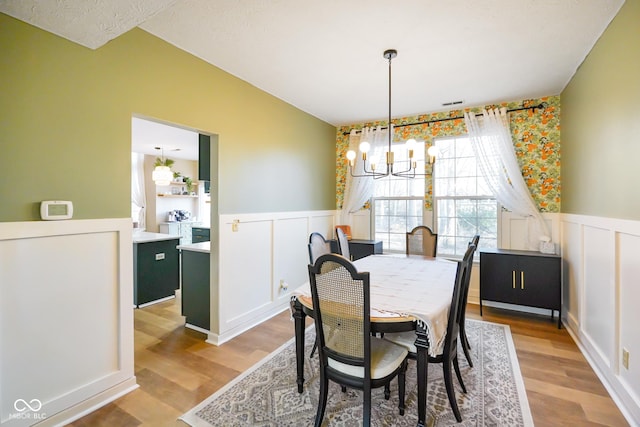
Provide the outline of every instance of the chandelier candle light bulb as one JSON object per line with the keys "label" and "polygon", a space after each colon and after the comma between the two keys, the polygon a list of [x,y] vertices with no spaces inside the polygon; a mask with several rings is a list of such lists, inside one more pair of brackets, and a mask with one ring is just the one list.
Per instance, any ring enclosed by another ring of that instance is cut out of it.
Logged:
{"label": "chandelier candle light bulb", "polygon": [[439,154],[438,149],[434,146],[433,145],[428,148],[427,153],[429,157],[429,163],[433,165],[438,154]]}

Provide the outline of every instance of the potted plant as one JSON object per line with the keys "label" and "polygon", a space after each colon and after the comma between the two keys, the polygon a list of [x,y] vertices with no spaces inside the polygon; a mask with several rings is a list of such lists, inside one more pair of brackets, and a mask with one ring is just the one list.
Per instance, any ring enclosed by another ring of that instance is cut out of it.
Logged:
{"label": "potted plant", "polygon": [[187,192],[190,194],[193,188],[193,180],[190,178],[185,176],[183,179],[186,185]]}
{"label": "potted plant", "polygon": [[175,162],[174,160],[167,158],[162,159],[164,158],[157,157],[154,164],[155,167],[161,166],[165,166],[171,168],[172,166]]}

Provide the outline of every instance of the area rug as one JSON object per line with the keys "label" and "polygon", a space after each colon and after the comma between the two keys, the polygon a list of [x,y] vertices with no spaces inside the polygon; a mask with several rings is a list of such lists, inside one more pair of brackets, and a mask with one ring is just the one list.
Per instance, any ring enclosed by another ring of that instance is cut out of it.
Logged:
{"label": "area rug", "polygon": [[[430,364],[428,374],[427,426],[534,426],[509,327],[504,325],[467,319],[467,334],[472,348],[473,368],[469,367],[460,348],[459,360],[464,382],[468,393],[463,393],[454,376],[457,402],[463,418],[461,423],[456,422],[447,397],[440,364]],[[313,425],[317,408],[319,388],[318,357],[308,358],[315,336],[313,326],[306,331],[305,382],[303,393],[297,393],[296,374],[295,341],[291,340],[181,417],[179,418],[194,427],[223,426],[255,426],[268,427]],[[382,388],[372,390],[372,426],[417,426],[417,392],[415,362],[410,360],[407,374],[406,408],[404,417],[398,415],[397,380],[391,381],[391,399],[385,401]],[[331,382],[323,426],[361,426],[362,412],[362,391],[348,389],[344,394],[338,385]]]}

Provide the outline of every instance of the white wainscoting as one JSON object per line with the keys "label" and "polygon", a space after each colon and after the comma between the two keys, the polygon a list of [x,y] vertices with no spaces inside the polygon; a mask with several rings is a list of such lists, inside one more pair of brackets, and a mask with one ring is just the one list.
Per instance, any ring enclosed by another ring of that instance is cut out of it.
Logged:
{"label": "white wainscoting", "polygon": [[[563,282],[565,325],[611,394],[631,425],[640,425],[640,333],[638,329],[640,322],[640,250],[640,222],[607,218],[566,214],[561,215],[563,270]],[[622,349],[629,350],[629,368],[622,367]]]}
{"label": "white wainscoting", "polygon": [[216,307],[212,307],[212,326],[207,341],[217,345],[224,343],[239,334],[288,308],[292,290],[308,281],[308,240],[310,232],[319,232],[328,238],[333,238],[338,211],[305,211],[255,214],[220,215],[219,224],[220,235],[219,268],[218,277],[212,277],[212,282],[218,284],[219,302]]}
{"label": "white wainscoting", "polygon": [[0,426],[27,426],[42,421],[41,425],[62,425],[95,409],[136,388],[134,371],[133,318],[133,272],[131,219],[120,219],[16,222],[0,224]]}

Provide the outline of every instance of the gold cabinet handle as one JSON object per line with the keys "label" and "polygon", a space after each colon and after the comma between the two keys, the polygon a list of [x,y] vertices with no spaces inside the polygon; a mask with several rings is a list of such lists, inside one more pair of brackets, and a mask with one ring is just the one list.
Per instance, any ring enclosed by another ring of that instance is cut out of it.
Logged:
{"label": "gold cabinet handle", "polygon": [[524,271],[521,271],[521,289],[524,290],[525,288],[525,282],[524,275]]}
{"label": "gold cabinet handle", "polygon": [[516,287],[516,272],[514,269],[512,272],[512,286],[514,290]]}

